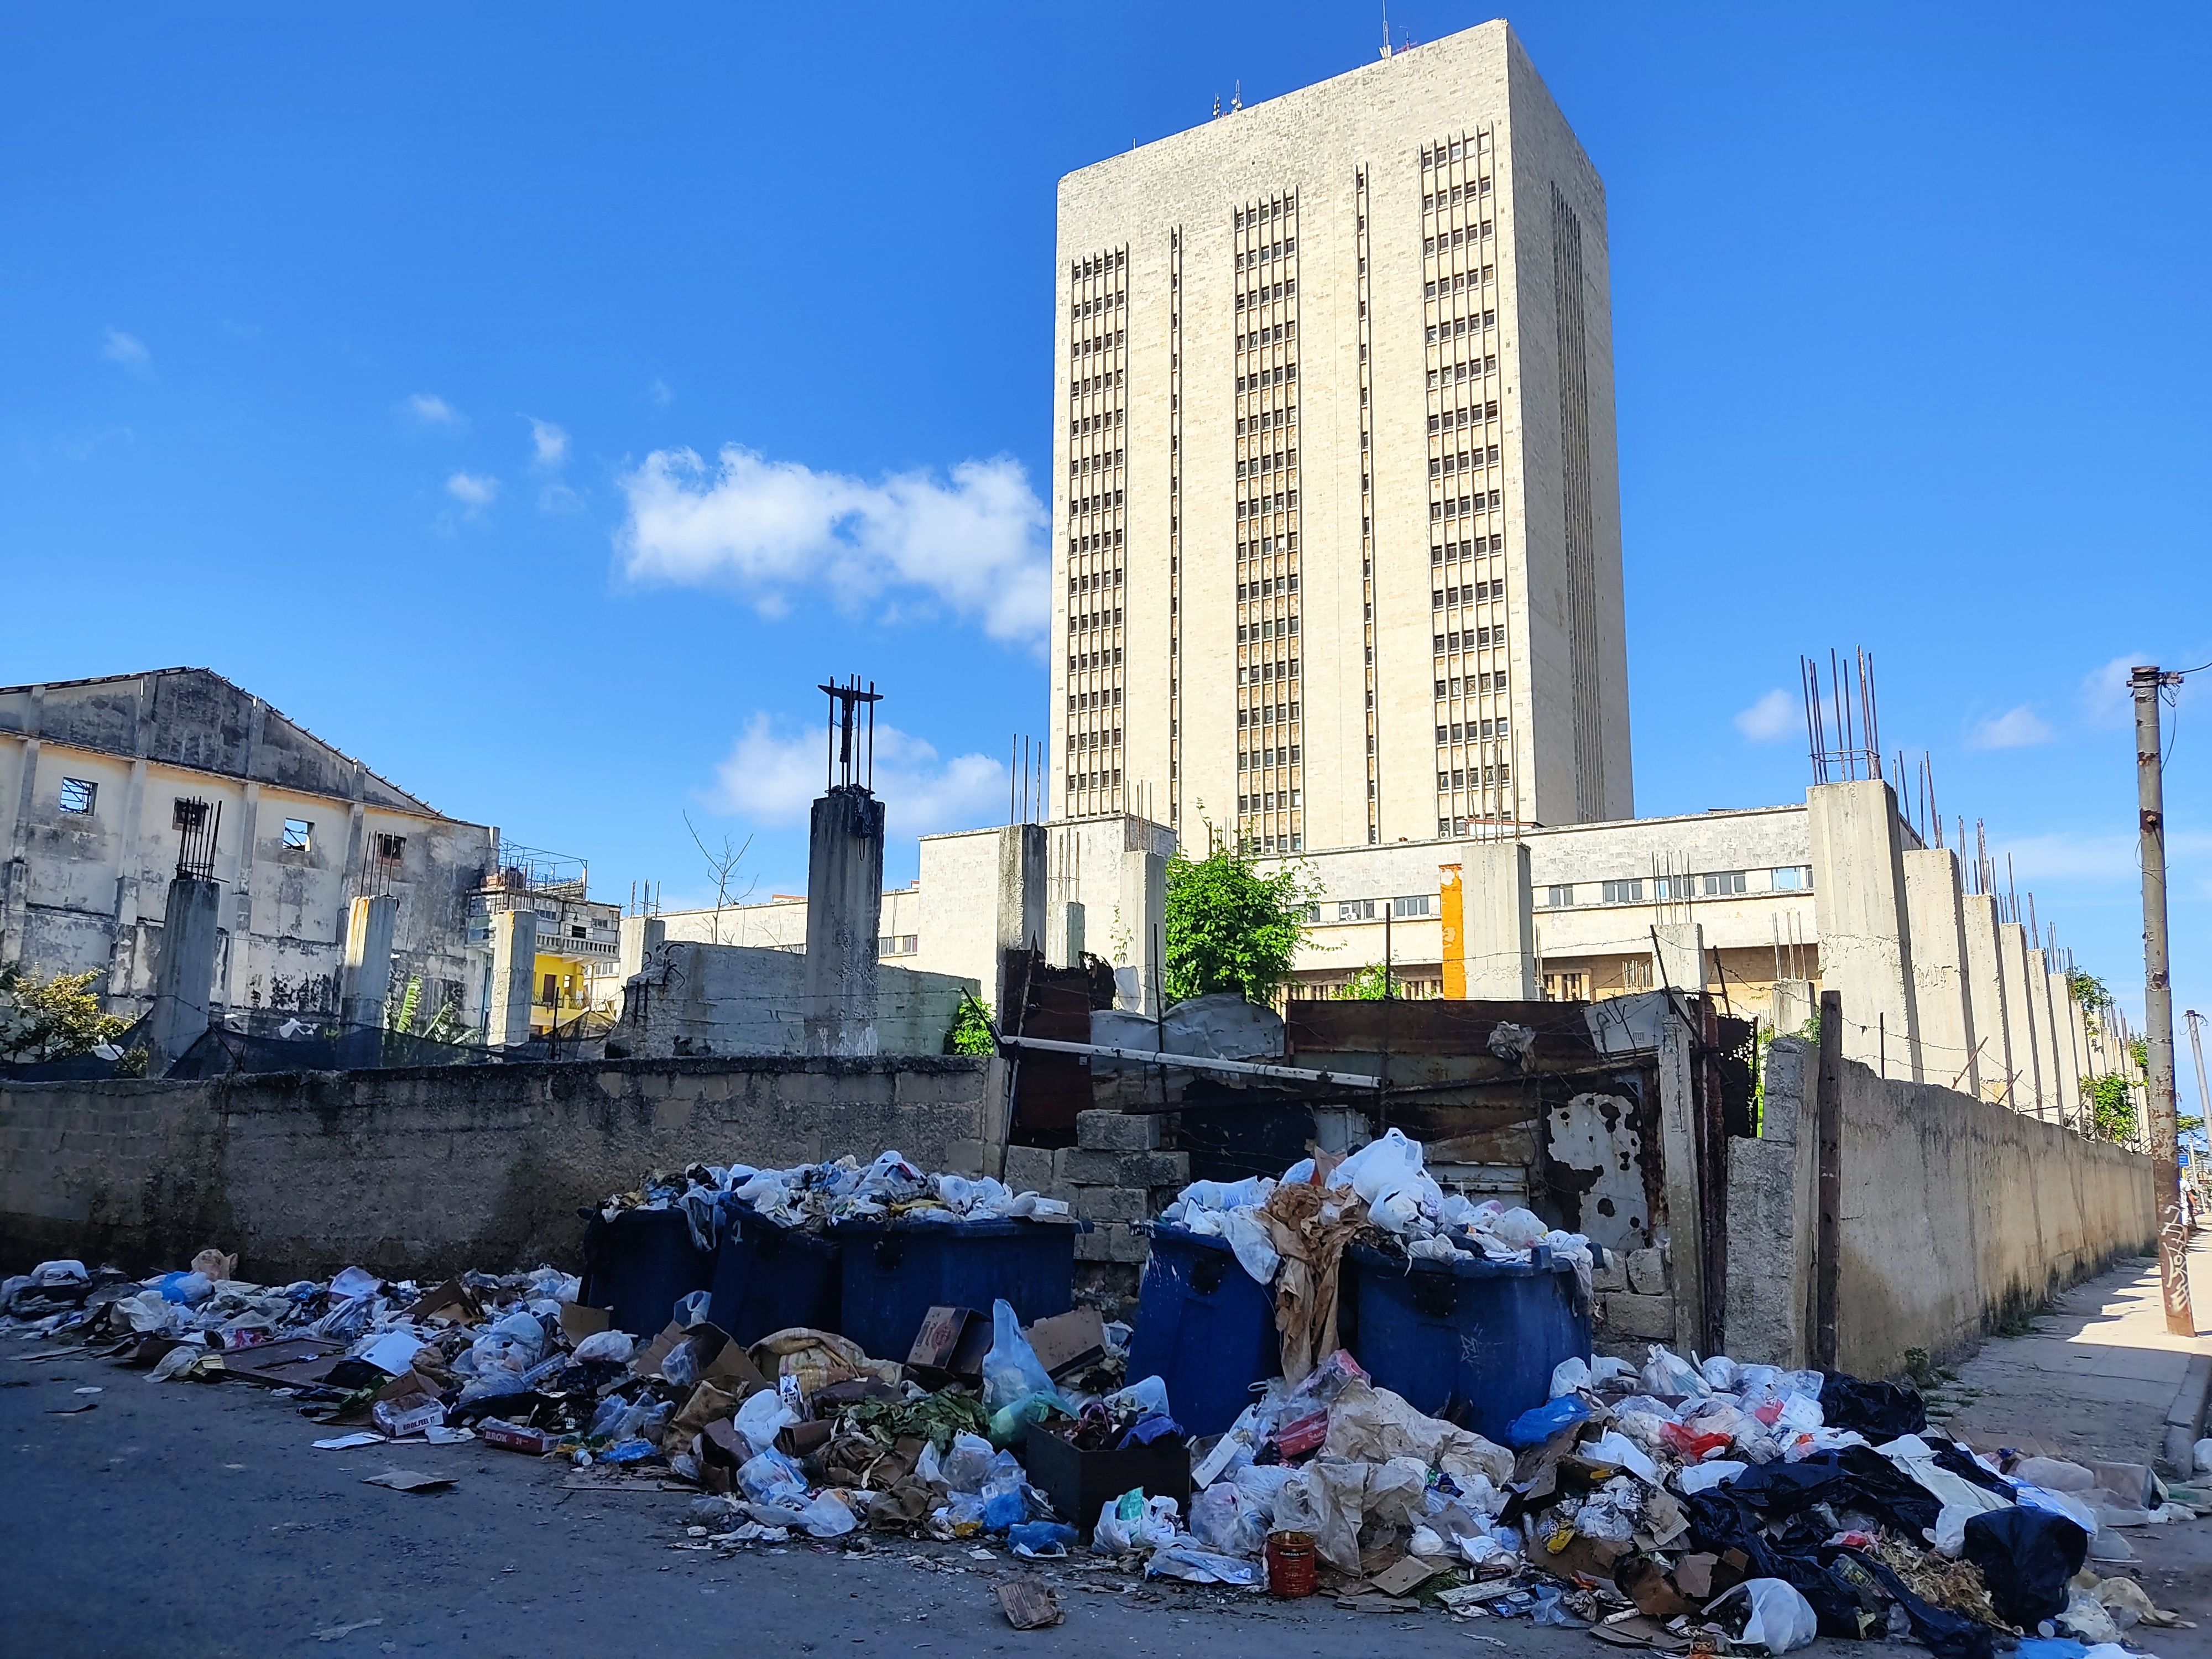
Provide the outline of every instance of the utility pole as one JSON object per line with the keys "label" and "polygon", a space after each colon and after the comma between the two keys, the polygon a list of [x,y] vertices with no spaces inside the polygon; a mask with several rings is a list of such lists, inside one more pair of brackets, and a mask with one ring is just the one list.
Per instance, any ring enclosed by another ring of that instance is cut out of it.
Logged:
{"label": "utility pole", "polygon": [[2159,1226],[2160,1278],[2166,1324],[2169,1333],[2190,1338],[2196,1334],[2188,1277],[2188,1240],[2179,1188],[2175,1060],[2169,966],[2160,693],[2168,679],[2154,665],[2137,665],[2130,676],[2135,709],[2145,961],[2149,1139]]}

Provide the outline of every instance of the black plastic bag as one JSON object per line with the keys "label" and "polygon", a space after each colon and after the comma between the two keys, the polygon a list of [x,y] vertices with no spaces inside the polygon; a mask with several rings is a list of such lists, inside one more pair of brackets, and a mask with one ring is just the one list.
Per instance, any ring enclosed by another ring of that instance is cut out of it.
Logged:
{"label": "black plastic bag", "polygon": [[1827,1427],[1855,1431],[1878,1443],[1922,1431],[1928,1426],[1924,1402],[1917,1391],[1905,1385],[1859,1380],[1840,1372],[1826,1372],[1818,1401],[1824,1422]]}
{"label": "black plastic bag", "polygon": [[1847,1558],[1881,1584],[1905,1613],[1915,1638],[1940,1659],[1993,1659],[1994,1633],[1986,1626],[1966,1616],[1927,1602],[1910,1589],[1893,1570],[1877,1559],[1858,1552],[1838,1550],[1835,1558]]}
{"label": "black plastic bag", "polygon": [[2010,1625],[2032,1632],[2041,1620],[2056,1618],[2069,1603],[2069,1582],[2082,1567],[2089,1539],[2087,1534],[2069,1517],[2023,1505],[1974,1516],[1965,1522],[1963,1555],[1980,1571],[1996,1611]]}

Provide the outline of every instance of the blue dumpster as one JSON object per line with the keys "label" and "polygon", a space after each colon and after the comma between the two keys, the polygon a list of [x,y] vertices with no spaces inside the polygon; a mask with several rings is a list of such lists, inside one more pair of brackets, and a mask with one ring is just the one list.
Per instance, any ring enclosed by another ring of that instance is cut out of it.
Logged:
{"label": "blue dumpster", "polygon": [[1469,1253],[1451,1262],[1395,1260],[1366,1245],[1353,1245],[1346,1253],[1357,1317],[1350,1350],[1378,1386],[1389,1388],[1425,1413],[1449,1419],[1504,1444],[1506,1427],[1520,1413],[1546,1402],[1553,1369],[1569,1357],[1591,1358],[1590,1311],[1580,1301],[1575,1267],[1538,1245],[1528,1263],[1494,1262]]}
{"label": "blue dumpster", "polygon": [[1163,1223],[1152,1227],[1150,1254],[1143,1273],[1128,1370],[1131,1382],[1157,1374],[1165,1382],[1171,1413],[1193,1437],[1224,1433],[1253,1398],[1252,1386],[1281,1372],[1273,1289],[1251,1279],[1224,1240]]}
{"label": "blue dumpster", "polygon": [[791,1228],[759,1214],[749,1206],[726,1200],[722,1211],[724,1228],[710,1289],[709,1320],[746,1346],[776,1331],[799,1326],[836,1333],[841,1328],[842,1301],[842,1242],[823,1232]]}
{"label": "blue dumpster", "polygon": [[994,1300],[1006,1299],[1023,1323],[1069,1311],[1073,1305],[1073,1240],[1085,1224],[1033,1222],[1023,1218],[958,1222],[905,1222],[852,1221],[832,1224],[831,1237],[842,1244],[842,1332],[874,1358],[903,1362],[931,1306],[951,1305],[989,1311]]}
{"label": "blue dumpster", "polygon": [[586,1305],[611,1309],[613,1327],[635,1335],[648,1338],[659,1333],[674,1317],[675,1304],[686,1295],[710,1289],[716,1254],[696,1247],[685,1214],[678,1209],[637,1209],[622,1212],[611,1221],[592,1212],[585,1230],[580,1297]]}

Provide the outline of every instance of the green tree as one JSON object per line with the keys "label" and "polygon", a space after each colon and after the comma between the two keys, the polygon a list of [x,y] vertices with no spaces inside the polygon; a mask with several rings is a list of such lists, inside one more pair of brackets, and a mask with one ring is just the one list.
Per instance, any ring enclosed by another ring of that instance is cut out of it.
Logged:
{"label": "green tree", "polygon": [[2083,969],[2076,969],[2068,975],[2069,988],[2073,1000],[2083,1011],[2087,1029],[2094,1033],[2100,1030],[2102,1015],[2112,1006],[2113,997],[2102,980]]}
{"label": "green tree", "polygon": [[17,1061],[52,1060],[81,1054],[120,1036],[128,1027],[125,1020],[103,1012],[91,988],[97,972],[58,975],[40,984],[12,965],[0,969],[0,1058]]}
{"label": "green tree", "polygon": [[1402,978],[1382,963],[1370,963],[1358,969],[1347,983],[1337,988],[1334,995],[1340,1000],[1378,1000],[1401,994]]}
{"label": "green tree", "polygon": [[1289,978],[1295,956],[1314,916],[1316,887],[1297,866],[1263,876],[1243,852],[1224,845],[1199,862],[1176,854],[1167,871],[1165,935],[1167,999],[1173,1003],[1217,992],[1237,991],[1253,1002],[1267,1002]]}
{"label": "green tree", "polygon": [[2116,1073],[2093,1079],[2084,1087],[2085,1102],[2089,1107],[2093,1131],[2096,1137],[2118,1144],[2133,1139],[2136,1128],[2136,1115],[2128,1079]]}
{"label": "green tree", "polygon": [[988,1056],[998,1051],[988,1010],[975,997],[964,995],[945,1037],[945,1052],[955,1054]]}

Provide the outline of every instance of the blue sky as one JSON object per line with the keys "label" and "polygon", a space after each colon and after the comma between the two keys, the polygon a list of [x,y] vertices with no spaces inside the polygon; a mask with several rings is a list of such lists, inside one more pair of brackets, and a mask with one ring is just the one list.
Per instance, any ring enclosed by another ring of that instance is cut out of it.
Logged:
{"label": "blue sky", "polygon": [[[1205,118],[1217,94],[1255,100],[1359,64],[1376,49],[1371,7],[1122,5],[1109,9],[384,7],[373,21],[289,7],[13,9],[0,61],[0,568],[11,603],[0,682],[201,663],[226,673],[443,809],[588,860],[604,896],[648,877],[685,896],[707,885],[683,818],[753,842],[762,891],[799,884],[820,678],[857,668],[884,684],[894,834],[986,820],[1002,807],[1007,738],[1044,724],[1041,508],[1048,471],[1053,189],[1066,170]],[[2201,6],[1679,7],[1531,4],[1511,17],[1608,184],[1638,809],[1660,813],[1796,797],[1807,780],[1794,705],[1797,653],[1863,644],[1877,653],[1887,742],[1935,755],[1943,809],[1983,818],[2088,966],[2139,988],[2130,738],[2106,665],[2143,653],[2183,666],[2212,659],[2207,491],[2212,15]],[[2172,771],[2179,994],[2212,1010],[2212,696],[2184,700]],[[1392,24],[1426,40],[1484,20],[1483,7],[1399,0]]]}

